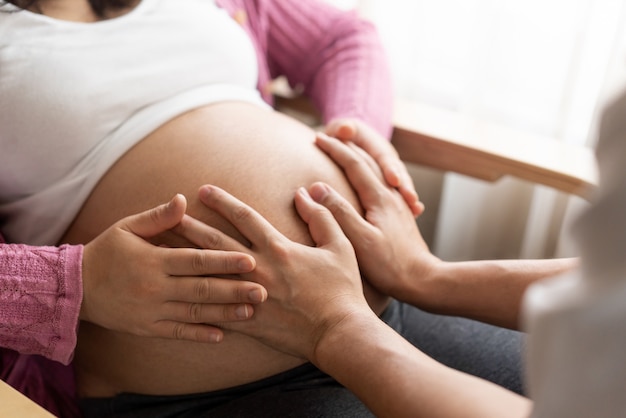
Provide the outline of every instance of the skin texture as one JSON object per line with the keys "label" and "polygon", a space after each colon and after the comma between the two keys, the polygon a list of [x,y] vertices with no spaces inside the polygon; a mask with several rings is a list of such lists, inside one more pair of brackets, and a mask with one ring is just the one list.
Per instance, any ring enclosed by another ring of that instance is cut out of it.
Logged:
{"label": "skin texture", "polygon": [[308,225],[317,247],[303,246],[288,239],[254,210],[216,186],[203,186],[200,191],[200,198],[208,206],[225,216],[251,243],[248,249],[257,261],[257,268],[246,276],[264,285],[268,289],[269,297],[250,321],[228,324],[232,328],[256,337],[264,343],[288,353],[308,359],[355,393],[379,417],[413,417],[417,416],[440,417],[524,417],[530,412],[530,401],[489,382],[462,373],[439,364],[419,351],[375,316],[362,296],[356,257],[351,246],[330,211],[314,201],[303,187],[296,192],[295,203],[299,214]]}
{"label": "skin texture", "polygon": [[220,342],[223,338],[223,332],[220,328],[205,324],[247,319],[253,314],[253,304],[264,301],[268,295],[260,284],[220,279],[211,276],[248,272],[255,268],[255,259],[242,253],[208,250],[163,248],[149,243],[147,239],[171,229],[179,231],[182,237],[194,236],[198,230],[193,219],[184,214],[188,203],[183,195],[176,195],[170,202],[133,216],[127,217],[113,225],[85,246],[83,254],[83,299],[79,318],[112,330],[143,336],[183,339],[201,342]]}
{"label": "skin texture", "polygon": [[[300,187],[319,181],[330,183],[358,207],[357,200],[342,171],[314,144],[315,132],[290,118],[272,111],[241,103],[221,103],[197,109],[171,120],[144,139],[119,160],[100,181],[62,240],[71,243],[88,242],[119,219],[155,206],[180,192],[188,198],[187,214],[220,230],[242,243],[248,241],[221,216],[205,207],[197,198],[197,191],[202,184],[214,183],[249,203],[290,239],[311,246],[313,241],[293,205],[293,193]],[[270,348],[240,333],[225,332],[222,343],[209,345],[173,340],[157,340],[113,332],[84,321],[80,328],[75,362],[79,391],[83,396],[110,396],[122,391],[153,394],[180,394],[214,390],[254,381],[301,364],[305,361]],[[154,243],[175,246],[214,248],[217,244],[208,239],[198,243],[192,243],[176,234],[166,233],[150,239]],[[385,296],[364,285],[364,291],[375,312],[381,312],[389,301]]]}
{"label": "skin texture", "polygon": [[[219,216],[206,210],[194,197],[197,187],[204,182],[216,182],[244,199],[269,218],[286,236],[305,244],[314,244],[306,228],[296,215],[291,198],[296,188],[319,179],[332,184],[358,207],[355,196],[340,170],[326,157],[312,146],[312,132],[284,119],[260,117],[253,111],[227,104],[195,111],[171,121],[150,135],[118,161],[96,187],[61,242],[78,243],[95,242],[90,248],[85,269],[88,275],[103,271],[91,254],[91,248],[112,249],[114,240],[95,238],[120,219],[156,206],[178,192],[190,197],[188,212],[201,220],[224,230],[227,234],[244,243],[245,239]],[[131,286],[131,292],[121,292],[109,278],[87,279],[85,304],[75,362],[81,395],[90,396],[109,396],[124,391],[147,393],[185,393],[222,388],[255,380],[302,363],[301,359],[275,352],[247,337],[239,335],[206,334],[197,327],[182,324],[188,319],[193,323],[214,316],[216,312],[193,303],[186,306],[178,304],[177,297],[164,299],[162,291],[168,288],[174,274],[164,265],[152,264],[157,257],[147,255],[144,259],[159,278],[158,284]],[[130,3],[128,8],[95,13],[86,0],[48,0],[38,2],[38,7],[30,10],[57,19],[87,23],[113,18],[128,12],[137,2]],[[165,316],[142,313],[133,315],[142,326],[116,324],[126,306],[137,306],[143,298],[150,305],[168,310]],[[153,235],[149,233],[137,235],[161,246],[195,246],[186,236],[169,231]],[[225,337],[223,344],[211,347],[177,341],[151,340],[142,336],[165,336],[202,340]],[[372,141],[372,149],[393,156],[393,151],[381,137],[357,132],[351,138]],[[363,289],[375,312],[381,312],[389,299],[365,284]],[[107,313],[105,305],[94,294],[123,294],[128,298]],[[127,228],[117,225],[110,236],[126,237]],[[126,254],[113,254],[115,260],[127,262]],[[218,249],[212,242],[202,241],[202,247]],[[125,252],[132,255],[134,250],[130,245]],[[225,317],[234,312],[222,309]],[[229,273],[223,278],[239,278]],[[381,164],[387,164],[388,158],[381,158]],[[236,303],[245,298],[235,296]],[[131,276],[137,275],[131,266]]]}
{"label": "skin texture", "polygon": [[353,143],[370,155],[375,162],[380,168],[382,177],[389,186],[398,190],[415,217],[421,215],[425,209],[424,204],[420,201],[412,180],[405,165],[400,159],[397,152],[389,142],[365,123],[357,119],[351,118],[339,118],[329,122],[324,130],[326,134],[346,142]]}
{"label": "skin texture", "polygon": [[[430,254],[400,193],[385,184],[380,168],[368,154],[353,144],[318,135],[316,143],[342,167],[359,197],[364,213],[364,218],[326,183],[315,183],[307,190],[301,187],[295,195],[295,204],[299,214],[308,225],[317,248],[303,247],[285,237],[252,208],[215,186],[206,186],[200,189],[200,198],[209,207],[223,214],[251,243],[248,251],[257,259],[257,268],[244,276],[263,285],[270,295],[250,321],[225,325],[253,336],[268,345],[308,359],[354,392],[379,417],[402,417],[427,416],[440,417],[524,417],[530,413],[531,403],[526,399],[490,383],[445,367],[424,355],[376,317],[361,296],[355,257],[359,259],[359,266],[378,287],[404,300],[427,304],[443,311],[451,309],[481,316],[484,310],[495,309],[503,318],[490,314],[494,321],[506,323],[518,316],[518,302],[529,283],[573,267],[577,260],[493,261],[469,263],[445,263]],[[442,288],[447,290],[451,281],[460,293],[468,293],[469,297],[438,293]],[[344,234],[350,238],[353,249],[346,242]],[[443,281],[443,286],[431,285]]]}
{"label": "skin texture", "polygon": [[403,301],[435,313],[462,316],[514,329],[518,327],[521,298],[526,288],[535,281],[554,276],[575,268],[578,264],[578,259],[524,260],[483,260],[464,262],[445,262],[434,256],[429,250],[399,192],[385,185],[377,165],[368,154],[351,142],[347,144],[319,134],[315,142],[342,167],[358,195],[365,212],[363,217],[358,213],[328,185],[316,184],[310,190],[312,197],[331,211],[354,246],[362,270],[367,275],[369,282],[382,292]]}

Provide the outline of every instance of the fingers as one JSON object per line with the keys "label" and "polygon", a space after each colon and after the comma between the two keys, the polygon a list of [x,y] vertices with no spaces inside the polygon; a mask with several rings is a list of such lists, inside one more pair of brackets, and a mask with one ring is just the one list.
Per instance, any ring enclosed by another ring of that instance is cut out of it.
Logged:
{"label": "fingers", "polygon": [[366,209],[371,207],[380,203],[381,195],[387,188],[378,178],[365,159],[347,145],[336,139],[321,135],[316,136],[316,144],[334,160],[344,171],[348,179],[358,195],[361,202]]}
{"label": "fingers", "polygon": [[402,186],[398,187],[398,190],[403,198],[407,203],[413,215],[416,217],[420,216],[424,212],[425,208],[424,203],[419,200],[419,197],[415,190],[414,191],[412,179],[410,183],[411,187],[406,187],[403,185],[408,183],[403,182]]}
{"label": "fingers", "polygon": [[122,222],[121,227],[143,238],[148,238],[172,228],[180,222],[186,210],[187,202],[182,194],[176,194],[169,203],[160,205],[156,207],[138,214],[125,218]]}
{"label": "fingers", "polygon": [[263,302],[267,299],[267,292],[263,286],[256,283],[231,279],[223,279],[212,277],[201,278],[195,277],[174,277],[169,280],[165,287],[164,294],[168,294],[168,300],[174,302],[204,304],[208,303],[219,304],[239,304],[244,303],[251,304],[255,304]]}
{"label": "fingers", "polygon": [[175,232],[200,248],[229,251],[245,251],[245,246],[236,240],[217,229],[185,214],[180,222],[174,229]]}
{"label": "fingers", "polygon": [[343,140],[350,140],[355,137],[358,131],[356,124],[353,120],[349,119],[335,119],[328,124],[325,129],[326,134]]}
{"label": "fingers", "polygon": [[349,141],[357,145],[371,155],[382,170],[385,181],[392,187],[397,188],[411,210],[414,216],[419,216],[424,210],[424,205],[420,202],[411,177],[408,172],[406,167],[391,144],[370,126],[355,119],[346,118],[331,121],[326,128],[326,133],[345,141]]}
{"label": "fingers", "polygon": [[260,245],[269,241],[282,239],[283,237],[267,220],[247,205],[228,193],[216,186],[210,185],[205,185],[200,188],[199,193],[200,200],[208,207],[216,211],[231,223],[249,241],[254,245]]}
{"label": "fingers", "polygon": [[296,209],[303,220],[308,224],[310,233],[312,238],[318,247],[323,247],[336,242],[345,240],[346,238],[337,222],[329,211],[323,206],[315,202],[311,197],[306,189],[300,188],[297,192],[295,198]]}
{"label": "fingers", "polygon": [[166,274],[173,276],[202,276],[220,274],[238,274],[250,272],[255,268],[255,261],[253,257],[244,253],[228,251],[207,250],[188,248],[159,248],[160,253],[159,256],[163,261]]}
{"label": "fingers", "polygon": [[[353,119],[342,119],[331,122],[331,129],[327,130],[327,133],[332,136],[335,136],[343,141],[349,141],[354,143],[364,150],[376,160],[380,164],[382,158],[386,153],[390,153],[397,157],[395,150],[393,148],[381,147],[382,144],[389,145],[386,139],[372,128],[363,123],[359,123]],[[393,187],[398,187],[400,184],[389,184]],[[332,135],[333,130],[338,135]],[[399,172],[395,177],[399,179]],[[394,163],[391,167],[397,168]]]}
{"label": "fingers", "polygon": [[224,337],[223,331],[217,327],[209,325],[186,323],[171,321],[160,321],[153,325],[151,332],[149,336],[154,337],[158,337],[172,339],[186,340],[204,343],[218,343],[222,341]]}
{"label": "fingers", "polygon": [[253,304],[207,304],[195,303],[169,302],[166,309],[168,321],[172,321],[191,324],[219,324],[228,322],[241,321],[251,318],[254,312]]}
{"label": "fingers", "polygon": [[323,183],[314,183],[309,189],[309,193],[312,199],[327,208],[341,227],[345,235],[353,242],[366,240],[373,229],[372,225],[368,223],[346,199],[329,186]]}

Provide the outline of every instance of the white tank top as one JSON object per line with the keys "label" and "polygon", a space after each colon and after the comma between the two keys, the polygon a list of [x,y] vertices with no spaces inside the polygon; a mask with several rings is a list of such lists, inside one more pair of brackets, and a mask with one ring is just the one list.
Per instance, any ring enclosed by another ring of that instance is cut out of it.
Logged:
{"label": "white tank top", "polygon": [[[8,241],[40,245],[56,244],[95,185],[113,163],[135,144],[165,122],[184,112],[206,104],[227,100],[238,100],[265,105],[256,89],[258,71],[254,47],[244,30],[211,0],[143,0],[132,12],[118,18],[92,23],[62,21],[26,11],[0,12],[0,226]],[[0,10],[13,10],[9,4]]]}

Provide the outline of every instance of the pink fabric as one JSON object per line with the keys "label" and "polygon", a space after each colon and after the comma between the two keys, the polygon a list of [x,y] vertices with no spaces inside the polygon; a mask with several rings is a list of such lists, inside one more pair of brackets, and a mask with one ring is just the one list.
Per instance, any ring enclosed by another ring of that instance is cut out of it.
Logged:
{"label": "pink fabric", "polygon": [[0,243],[0,348],[0,359],[0,378],[56,415],[64,417],[75,417],[79,415],[77,406],[72,368],[62,364],[69,364],[76,344],[76,331],[82,295],[82,246],[36,247]]}
{"label": "pink fabric", "polygon": [[0,378],[37,403],[58,417],[69,418],[80,417],[75,387],[74,375],[72,367],[61,364],[39,356],[19,354],[17,352],[6,349],[0,349]]}
{"label": "pink fabric", "polygon": [[[391,132],[392,94],[390,75],[385,54],[374,27],[349,12],[340,11],[316,0],[217,0],[218,4],[239,20],[250,35],[256,49],[259,63],[259,88],[265,99],[271,103],[271,98],[267,89],[270,80],[284,74],[292,86],[299,88],[313,100],[326,122],[338,117],[353,117],[363,120],[388,138]],[[0,349],[0,377],[57,415],[71,417],[78,415],[74,402],[75,395],[71,369],[37,356],[17,355],[13,350],[26,354],[37,354],[65,364],[71,360],[76,342],[76,330],[82,295],[82,246],[33,247],[0,243],[0,346],[11,350]]]}
{"label": "pink fabric", "polygon": [[354,12],[342,11],[318,0],[217,0],[217,4],[235,16],[245,12],[244,27],[251,35],[256,48],[259,62],[259,88],[268,102],[267,85],[271,79],[284,74],[292,87],[302,88],[304,93],[312,99],[326,122],[338,117],[351,117],[361,119],[389,139],[391,133],[392,103],[392,84],[387,58],[375,28],[371,23],[357,18]]}
{"label": "pink fabric", "polygon": [[38,354],[66,364],[70,362],[76,341],[76,329],[82,296],[81,268],[82,246],[40,247],[32,247],[14,244],[0,244],[0,332],[0,345],[11,348],[24,354]]}

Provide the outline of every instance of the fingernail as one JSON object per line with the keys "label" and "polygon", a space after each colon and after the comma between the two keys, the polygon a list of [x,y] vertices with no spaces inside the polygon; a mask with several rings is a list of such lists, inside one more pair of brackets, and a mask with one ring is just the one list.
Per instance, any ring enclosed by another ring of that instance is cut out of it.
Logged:
{"label": "fingernail", "polygon": [[400,174],[398,170],[395,167],[390,169],[390,174],[391,178],[390,180],[394,183],[396,183],[392,186],[397,187],[400,185]]}
{"label": "fingernail", "polygon": [[235,312],[236,317],[240,319],[246,319],[249,317],[248,314],[248,306],[246,305],[240,305],[236,307]]}
{"label": "fingernail", "polygon": [[207,199],[206,198],[208,194],[209,193],[205,187],[201,187],[198,192],[198,194],[199,198],[203,201]]}
{"label": "fingernail", "polygon": [[244,272],[248,272],[254,269],[254,263],[248,258],[246,257],[241,259],[237,262],[237,267],[240,271]]}
{"label": "fingernail", "polygon": [[249,292],[249,298],[251,302],[256,303],[260,303],[264,301],[264,293],[262,290],[258,289],[254,289]]}
{"label": "fingernail", "polygon": [[310,192],[308,192],[309,196],[315,201],[319,203],[328,195],[329,191],[326,185],[317,183],[319,184],[315,184],[310,188]]}

